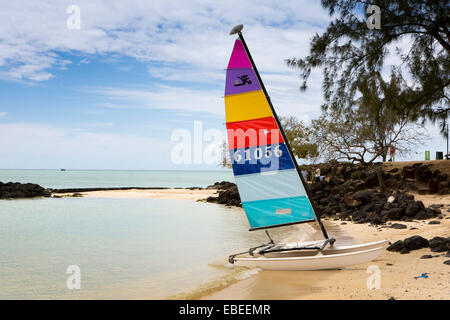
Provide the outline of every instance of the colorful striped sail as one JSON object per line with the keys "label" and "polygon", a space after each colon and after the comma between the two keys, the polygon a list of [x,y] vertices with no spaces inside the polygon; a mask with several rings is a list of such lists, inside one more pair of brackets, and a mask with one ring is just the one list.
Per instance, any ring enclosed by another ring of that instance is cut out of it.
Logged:
{"label": "colorful striped sail", "polygon": [[228,145],[234,174],[243,206],[252,230],[315,220],[315,214],[298,173],[283,138],[274,115],[265,95],[251,62],[241,41],[237,39],[227,68],[225,94],[226,123],[228,139]]}

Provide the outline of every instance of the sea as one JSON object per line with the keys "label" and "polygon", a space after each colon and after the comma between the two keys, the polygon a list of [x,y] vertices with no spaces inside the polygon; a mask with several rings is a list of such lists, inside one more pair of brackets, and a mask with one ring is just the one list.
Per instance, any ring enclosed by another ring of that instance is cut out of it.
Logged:
{"label": "sea", "polygon": [[[198,299],[260,271],[233,267],[227,260],[229,254],[239,252],[267,241],[265,234],[261,231],[248,232],[248,224],[243,209],[216,204],[189,200],[147,199],[119,199],[86,197],[82,198],[46,198],[7,200],[0,200],[0,299]],[[97,170],[0,170],[0,181],[29,182],[36,183],[46,188],[139,187],[205,187],[219,181],[234,181],[232,171],[131,171]],[[289,229],[273,231],[272,237],[283,237]]]}
{"label": "sea", "polygon": [[18,182],[25,183],[30,182],[38,184],[45,188],[55,188],[59,189],[68,188],[92,188],[99,187],[103,188],[114,187],[166,187],[173,188],[180,187],[184,188],[193,187],[206,187],[213,184],[218,181],[234,181],[232,171],[218,171],[220,170],[203,171],[155,170],[65,170],[20,170],[10,169],[4,170],[0,169],[0,181],[5,182]]}

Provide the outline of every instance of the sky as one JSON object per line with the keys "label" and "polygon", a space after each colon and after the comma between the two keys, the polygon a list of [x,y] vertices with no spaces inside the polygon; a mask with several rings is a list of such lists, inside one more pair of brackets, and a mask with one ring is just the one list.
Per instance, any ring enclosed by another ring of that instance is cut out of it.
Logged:
{"label": "sky", "polygon": [[[174,161],[174,149],[187,139],[192,143],[192,151],[204,152],[211,143],[208,133],[224,132],[224,96],[225,70],[236,37],[227,35],[233,26],[244,23],[244,36],[275,107],[279,115],[294,115],[307,122],[320,114],[320,107],[323,102],[320,71],[313,72],[306,93],[299,90],[301,82],[297,71],[286,66],[285,59],[308,55],[310,37],[325,30],[331,19],[318,1],[185,1],[155,0],[149,1],[57,0],[2,2],[0,13],[0,168],[47,169],[87,169],[222,170],[214,161],[194,159],[194,155],[181,161]],[[410,155],[410,159],[422,160],[424,150],[430,150],[434,160],[435,151],[445,151],[446,143],[440,135],[438,127],[427,123],[430,141]],[[181,140],[179,132],[190,134]]]}

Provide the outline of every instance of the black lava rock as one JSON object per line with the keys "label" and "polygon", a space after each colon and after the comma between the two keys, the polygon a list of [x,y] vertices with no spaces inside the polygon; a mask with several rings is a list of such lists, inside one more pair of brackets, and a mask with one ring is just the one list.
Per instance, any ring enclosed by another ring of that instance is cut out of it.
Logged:
{"label": "black lava rock", "polygon": [[450,237],[446,238],[442,237],[433,237],[429,242],[430,247],[432,252],[442,252],[450,250]]}
{"label": "black lava rock", "polygon": [[397,229],[406,229],[407,227],[406,225],[397,223],[393,223],[390,227],[390,228]]}
{"label": "black lava rock", "polygon": [[222,183],[217,183],[212,186],[209,186],[208,189],[215,189],[219,190],[217,197],[211,196],[206,199],[207,202],[211,202],[215,203],[222,204],[229,206],[234,206],[241,207],[241,200],[238,191],[237,187],[234,183],[226,182],[220,182]]}
{"label": "black lava rock", "polygon": [[52,192],[36,184],[28,183],[24,183],[12,182],[4,183],[0,182],[0,199],[28,198],[37,197],[50,197]]}
{"label": "black lava rock", "polygon": [[430,246],[430,244],[428,240],[420,236],[416,235],[405,239],[406,240],[399,240],[394,243],[387,248],[388,251],[392,251],[399,252],[403,254],[408,253],[412,250],[416,250]]}

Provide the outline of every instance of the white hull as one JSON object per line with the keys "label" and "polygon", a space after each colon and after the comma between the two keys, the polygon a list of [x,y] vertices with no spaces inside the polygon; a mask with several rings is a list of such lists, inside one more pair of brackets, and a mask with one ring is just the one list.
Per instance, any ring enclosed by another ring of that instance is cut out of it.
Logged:
{"label": "white hull", "polygon": [[380,255],[387,245],[388,241],[380,241],[361,245],[337,247],[330,247],[321,251],[317,250],[305,250],[278,252],[255,257],[248,256],[244,257],[234,257],[234,265],[251,268],[258,267],[265,270],[316,270],[339,269],[347,266],[361,264],[375,259]]}

